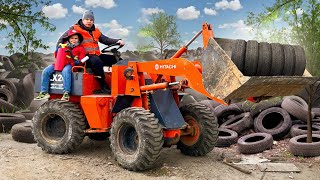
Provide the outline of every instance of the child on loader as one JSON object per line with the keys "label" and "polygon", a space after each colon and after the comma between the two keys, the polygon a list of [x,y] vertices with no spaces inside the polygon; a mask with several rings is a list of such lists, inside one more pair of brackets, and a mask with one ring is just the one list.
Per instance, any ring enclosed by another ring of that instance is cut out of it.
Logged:
{"label": "child on loader", "polygon": [[56,63],[48,66],[43,70],[42,75],[41,90],[38,96],[33,100],[41,100],[51,98],[48,92],[49,88],[49,83],[51,75],[56,71],[62,71],[63,83],[63,91],[64,93],[61,100],[65,101],[69,101],[69,95],[71,91],[71,79],[72,71],[71,73],[72,66],[81,64],[80,60],[86,56],[86,52],[84,48],[80,45],[83,40],[83,36],[75,30],[70,30],[67,36],[62,39],[67,44],[62,44],[56,55],[55,54],[56,59]]}

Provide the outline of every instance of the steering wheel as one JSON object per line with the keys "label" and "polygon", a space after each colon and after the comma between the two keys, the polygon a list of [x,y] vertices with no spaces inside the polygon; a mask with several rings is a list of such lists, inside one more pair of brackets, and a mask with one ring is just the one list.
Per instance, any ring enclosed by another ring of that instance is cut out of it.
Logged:
{"label": "steering wheel", "polygon": [[[124,46],[119,44],[120,43],[117,43],[109,45],[100,51],[103,53],[113,52],[111,53],[113,53],[117,51]],[[111,47],[115,47],[113,46],[119,46],[116,48],[110,49]]]}

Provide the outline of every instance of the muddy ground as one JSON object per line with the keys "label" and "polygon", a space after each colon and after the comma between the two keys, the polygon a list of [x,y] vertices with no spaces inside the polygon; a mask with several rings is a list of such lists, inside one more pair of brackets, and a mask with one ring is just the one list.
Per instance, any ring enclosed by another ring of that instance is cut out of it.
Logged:
{"label": "muddy ground", "polygon": [[87,179],[175,179],[221,179],[225,180],[232,179],[244,179],[248,180],[267,179],[304,179],[312,180],[320,178],[320,157],[310,158],[295,157],[289,154],[285,149],[286,141],[277,143],[274,148],[263,153],[254,155],[256,157],[266,157],[277,162],[288,162],[293,163],[302,171],[299,173],[261,172],[256,165],[237,165],[253,172],[250,174],[246,174],[226,165],[222,163],[221,158],[226,157],[235,161],[248,156],[240,155],[237,151],[235,145],[230,148],[216,148],[210,153],[203,157],[189,157],[182,154],[175,147],[165,148],[162,152],[161,157],[154,169],[141,172],[133,172],[125,170],[118,166],[112,157],[111,151],[109,145],[109,141],[97,141],[91,140],[86,137],[80,148],[75,153],[64,155],[57,155],[47,154],[34,144],[19,143],[13,140],[10,134],[0,134],[0,180],[23,179],[68,179],[72,180]]}

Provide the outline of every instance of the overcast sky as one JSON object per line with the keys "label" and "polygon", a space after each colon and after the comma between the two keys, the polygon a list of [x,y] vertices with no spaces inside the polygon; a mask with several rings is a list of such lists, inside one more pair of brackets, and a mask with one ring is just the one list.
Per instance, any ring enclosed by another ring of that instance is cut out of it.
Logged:
{"label": "overcast sky", "polygon": [[[52,32],[46,32],[41,29],[37,29],[38,36],[40,36],[46,44],[50,46],[49,50],[38,49],[37,52],[50,53],[54,51],[56,42],[59,36],[82,17],[82,14],[85,10],[92,9],[95,15],[95,23],[105,35],[114,38],[123,38],[126,42],[126,48],[123,50],[134,50],[137,43],[137,36],[139,28],[148,23],[152,13],[164,12],[177,17],[178,30],[182,37],[184,43],[190,40],[201,28],[202,22],[212,23],[215,36],[223,38],[242,39],[250,39],[253,37],[247,32],[250,28],[245,25],[244,22],[249,12],[262,12],[265,6],[270,6],[275,0],[74,0],[62,1],[52,0],[51,5],[44,7],[39,7],[49,19],[50,22],[56,26],[56,31]],[[0,34],[1,41],[0,48],[0,54],[7,54],[4,46],[7,41],[3,30]],[[200,37],[190,48],[202,46],[202,41]]]}

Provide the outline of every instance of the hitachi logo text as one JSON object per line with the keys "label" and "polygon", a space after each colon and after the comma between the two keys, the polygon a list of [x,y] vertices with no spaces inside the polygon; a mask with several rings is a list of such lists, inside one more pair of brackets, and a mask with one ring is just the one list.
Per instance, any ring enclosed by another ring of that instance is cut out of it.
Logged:
{"label": "hitachi logo text", "polygon": [[176,69],[176,65],[167,65],[169,64],[160,65],[156,64],[155,67],[156,70],[161,69]]}

